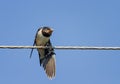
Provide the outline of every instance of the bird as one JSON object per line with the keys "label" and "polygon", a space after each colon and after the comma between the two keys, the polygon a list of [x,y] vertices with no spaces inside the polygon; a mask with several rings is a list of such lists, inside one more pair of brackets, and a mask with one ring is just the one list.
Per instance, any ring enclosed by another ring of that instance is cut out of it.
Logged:
{"label": "bird", "polygon": [[[50,36],[52,35],[53,31],[53,29],[49,27],[45,26],[44,27],[40,27],[37,32],[35,36],[35,37],[34,41],[33,46],[37,45],[35,46],[43,46],[48,47],[43,49],[37,48],[37,49],[39,57],[40,67],[41,65],[44,69],[44,71],[45,71],[48,78],[51,79],[55,78],[56,72],[56,62],[55,55],[56,55],[53,48],[52,44],[50,40]],[[30,59],[31,58],[33,50],[32,48],[30,55]]]}

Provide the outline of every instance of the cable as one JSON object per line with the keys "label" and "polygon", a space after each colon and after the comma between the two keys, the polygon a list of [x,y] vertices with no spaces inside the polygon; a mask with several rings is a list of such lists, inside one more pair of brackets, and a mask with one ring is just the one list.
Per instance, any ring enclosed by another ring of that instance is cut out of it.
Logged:
{"label": "cable", "polygon": [[[61,49],[68,50],[120,50],[120,47],[103,47],[89,46],[53,46],[54,50],[55,49],[63,50]],[[50,47],[40,46],[0,46],[1,49],[31,49],[44,48],[48,48]]]}

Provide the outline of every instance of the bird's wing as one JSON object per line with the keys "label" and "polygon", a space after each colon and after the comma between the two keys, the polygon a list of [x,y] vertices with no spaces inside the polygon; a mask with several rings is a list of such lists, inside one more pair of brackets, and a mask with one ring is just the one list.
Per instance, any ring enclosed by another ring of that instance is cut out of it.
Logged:
{"label": "bird's wing", "polygon": [[[30,58],[32,57],[33,49],[34,48],[31,49]],[[36,40],[35,38],[33,45],[33,47],[36,43],[35,39]]]}
{"label": "bird's wing", "polygon": [[45,48],[45,59],[44,57],[45,61],[43,62],[43,66],[45,70],[45,67],[49,60],[52,56],[54,53],[55,55],[54,50],[50,41],[50,39],[45,46],[49,48]]}
{"label": "bird's wing", "polygon": [[[34,47],[36,44],[36,39],[38,32],[41,28],[40,27],[37,31],[37,33],[36,33],[33,45]],[[33,49],[33,47],[30,54],[30,59],[32,57]]]}
{"label": "bird's wing", "polygon": [[50,48],[46,48],[45,51],[46,52],[48,53],[45,53],[45,58],[46,60],[43,64],[44,69],[48,77],[48,78],[53,79],[51,78],[55,77],[56,69],[55,56],[54,50],[50,41],[49,39],[49,42],[45,45]]}

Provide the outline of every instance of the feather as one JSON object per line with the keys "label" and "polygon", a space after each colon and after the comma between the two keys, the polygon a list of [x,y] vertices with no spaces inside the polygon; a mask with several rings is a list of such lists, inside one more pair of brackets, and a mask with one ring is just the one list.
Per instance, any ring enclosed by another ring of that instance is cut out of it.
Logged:
{"label": "feather", "polygon": [[[30,54],[30,59],[32,57],[33,49],[32,47]],[[34,40],[33,46],[36,44]]]}
{"label": "feather", "polygon": [[[36,33],[33,45],[34,47],[36,44],[36,39],[38,32],[41,28],[40,27],[37,31],[37,33]],[[32,57],[33,49],[32,47],[30,54],[30,59]]]}
{"label": "feather", "polygon": [[45,71],[48,77],[48,78],[53,79],[51,78],[55,77],[56,68],[55,61],[55,56],[53,54],[52,56],[49,60],[45,67]]}

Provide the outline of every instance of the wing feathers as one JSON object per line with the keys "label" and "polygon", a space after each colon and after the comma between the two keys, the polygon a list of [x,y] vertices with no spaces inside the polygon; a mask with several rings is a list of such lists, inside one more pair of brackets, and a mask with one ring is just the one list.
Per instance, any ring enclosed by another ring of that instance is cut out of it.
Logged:
{"label": "wing feathers", "polygon": [[[33,49],[33,47],[30,54],[30,59],[32,57]],[[36,44],[34,40],[33,46]]]}
{"label": "wing feathers", "polygon": [[48,78],[53,79],[51,78],[55,77],[55,70],[56,72],[55,68],[56,70],[55,61],[55,56],[53,54],[52,56],[49,60],[45,67],[45,71],[48,77]]}

